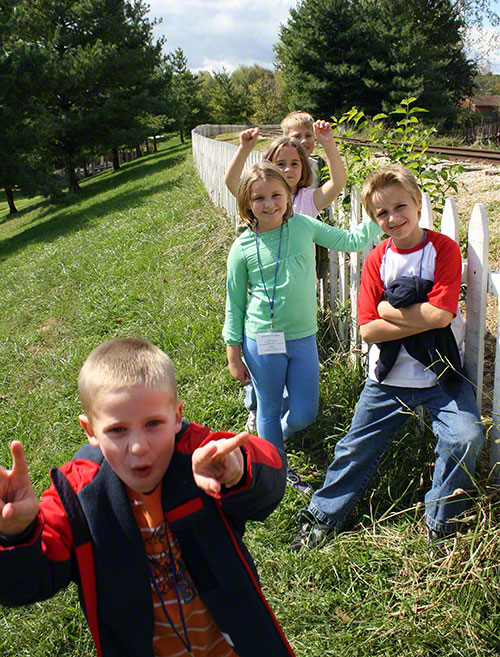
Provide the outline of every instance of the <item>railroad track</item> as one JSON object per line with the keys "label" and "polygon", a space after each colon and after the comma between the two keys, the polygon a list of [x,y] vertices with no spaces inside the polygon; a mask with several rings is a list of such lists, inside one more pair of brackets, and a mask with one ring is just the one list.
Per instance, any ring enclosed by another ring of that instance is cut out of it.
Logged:
{"label": "railroad track", "polygon": [[[443,155],[453,160],[465,160],[488,163],[500,164],[500,150],[484,150],[469,148],[432,145],[427,148],[428,152],[438,155]],[[353,138],[342,139],[351,143],[356,143],[374,148],[381,148],[381,146],[376,144]]]}
{"label": "railroad track", "polygon": [[[471,161],[500,165],[500,150],[483,150],[470,148],[432,145],[427,148],[428,152],[438,155],[442,155],[452,160]],[[337,138],[337,139],[369,147],[375,149],[383,149],[382,145],[366,142],[360,139],[354,138]],[[262,132],[262,136],[274,138],[281,136],[282,133],[278,130],[267,130]]]}

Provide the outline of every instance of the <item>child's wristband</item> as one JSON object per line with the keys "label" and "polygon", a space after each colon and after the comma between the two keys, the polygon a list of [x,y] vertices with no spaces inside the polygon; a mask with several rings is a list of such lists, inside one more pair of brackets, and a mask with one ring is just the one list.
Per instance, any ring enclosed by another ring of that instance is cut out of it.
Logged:
{"label": "child's wristband", "polygon": [[11,547],[16,546],[20,544],[28,542],[32,537],[35,532],[38,520],[38,516],[36,516],[30,524],[21,533],[11,536],[4,535],[0,533],[0,546],[5,547]]}

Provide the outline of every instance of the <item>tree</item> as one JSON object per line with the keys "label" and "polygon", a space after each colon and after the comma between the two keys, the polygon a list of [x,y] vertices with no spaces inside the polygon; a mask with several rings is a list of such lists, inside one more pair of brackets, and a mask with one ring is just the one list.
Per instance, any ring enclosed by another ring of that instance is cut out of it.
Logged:
{"label": "tree", "polygon": [[29,51],[12,51],[8,45],[12,32],[15,2],[2,0],[0,16],[0,124],[2,128],[0,143],[0,186],[4,189],[8,202],[10,215],[17,212],[14,196],[14,190],[21,190],[25,196],[44,195],[55,195],[60,189],[60,183],[54,173],[48,146],[50,133],[38,100],[43,91],[37,81],[36,74],[39,62],[36,54]]}
{"label": "tree", "polygon": [[290,88],[292,105],[310,111],[315,116],[330,116],[345,111],[354,105],[369,113],[375,113],[409,96],[419,96],[422,104],[429,108],[431,118],[450,116],[462,95],[471,92],[475,68],[466,58],[463,37],[464,23],[450,0],[316,0],[305,0],[292,10],[287,26],[281,27],[279,44],[275,47],[278,63]]}
{"label": "tree", "polygon": [[275,47],[277,68],[282,72],[290,94],[290,107],[310,112],[316,117],[326,119],[349,108],[354,104],[361,106],[361,79],[365,64],[367,49],[364,26],[358,0],[305,0],[291,9],[288,23],[280,27],[279,40]]}
{"label": "tree", "polygon": [[171,68],[172,76],[172,83],[170,91],[170,113],[173,118],[175,129],[179,131],[181,142],[184,143],[184,136],[192,130],[199,123],[201,115],[201,100],[200,91],[201,83],[200,79],[187,68],[187,60],[181,48],[178,48],[168,56],[168,62]]}
{"label": "tree", "polygon": [[260,79],[269,75],[272,72],[260,65],[255,63],[251,65],[241,65],[234,70],[231,75],[232,82],[244,93],[248,94],[252,85],[253,85]]}
{"label": "tree", "polygon": [[485,17],[492,25],[500,25],[500,14],[492,6],[497,5],[496,0],[452,0],[451,4],[453,10],[459,13],[463,18],[467,27],[482,27]]}
{"label": "tree", "polygon": [[283,118],[288,112],[288,99],[286,86],[282,74],[266,70],[264,75],[258,78],[249,88],[253,111],[250,121],[256,124],[271,124],[280,123]]}
{"label": "tree", "polygon": [[231,80],[242,93],[247,100],[247,109],[250,122],[264,124],[279,123],[288,110],[286,86],[282,75],[264,67],[258,64],[252,64],[251,66],[241,65],[231,74]]}
{"label": "tree", "polygon": [[477,93],[481,94],[485,94],[500,95],[500,75],[488,71],[488,72],[476,75],[475,82]]}
{"label": "tree", "polygon": [[472,92],[475,66],[466,56],[463,39],[463,20],[448,0],[414,0],[410,3],[405,0],[362,0],[363,13],[368,33],[374,45],[372,57],[368,57],[363,82],[372,92],[372,107],[364,105],[372,113],[380,108],[385,111],[408,96],[418,96],[420,104],[429,109],[432,120],[454,118],[461,99]]}
{"label": "tree", "polygon": [[220,124],[231,124],[246,123],[251,115],[251,105],[249,102],[249,96],[239,89],[232,80],[230,75],[227,70],[223,69],[220,73],[214,71],[210,81],[204,78],[205,92],[208,92],[208,99],[211,117],[214,122]]}
{"label": "tree", "polygon": [[145,131],[138,117],[151,110],[152,97],[147,87],[160,58],[161,41],[153,42],[152,33],[153,24],[145,17],[150,8],[139,0],[87,0],[83,2],[75,0],[18,0],[15,17],[15,32],[12,47],[38,52],[40,64],[36,77],[43,83],[43,92],[40,101],[50,126],[52,155],[63,162],[68,173],[70,191],[80,191],[74,168],[82,160],[85,149],[111,145],[124,138],[125,133],[134,140]]}

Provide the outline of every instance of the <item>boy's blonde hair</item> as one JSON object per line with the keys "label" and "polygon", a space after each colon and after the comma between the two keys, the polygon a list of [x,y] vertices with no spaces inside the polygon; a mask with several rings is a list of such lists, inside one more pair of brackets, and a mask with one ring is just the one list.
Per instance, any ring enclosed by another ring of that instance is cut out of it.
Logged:
{"label": "boy's blonde hair", "polygon": [[[406,167],[400,164],[393,164],[387,166],[381,167],[371,172],[366,178],[362,188],[361,197],[362,204],[372,220],[376,221],[372,199],[374,193],[394,184],[399,184],[405,189],[419,207],[421,200],[421,192],[416,179],[412,172]],[[417,214],[420,218],[420,209]]]}
{"label": "boy's blonde hair", "polygon": [[78,379],[78,386],[81,402],[86,416],[91,417],[95,402],[100,396],[124,386],[144,385],[154,391],[167,392],[171,395],[173,403],[177,400],[177,390],[174,367],[167,355],[157,347],[145,340],[138,338],[118,338],[107,341],[95,348],[86,359],[80,371]]}
{"label": "boy's blonde hair", "polygon": [[244,226],[255,228],[257,224],[257,220],[254,215],[250,207],[250,199],[251,187],[253,183],[258,181],[267,182],[271,180],[277,180],[282,184],[286,192],[288,201],[284,219],[287,219],[293,215],[293,210],[291,194],[291,188],[282,172],[278,167],[268,160],[262,160],[247,169],[240,180],[238,188],[237,200],[238,210],[238,222]]}
{"label": "boy's blonde hair", "polygon": [[309,127],[313,129],[314,120],[312,116],[308,113],[303,111],[293,111],[284,118],[281,123],[281,127],[284,135],[288,135],[292,127],[296,126],[305,127]]}
{"label": "boy's blonde hair", "polygon": [[303,148],[298,141],[290,137],[284,136],[273,141],[263,154],[263,159],[272,162],[278,157],[280,150],[284,147],[292,147],[296,149],[298,153],[302,168],[301,176],[297,184],[297,189],[304,187],[309,187],[312,183],[312,172],[310,162]]}

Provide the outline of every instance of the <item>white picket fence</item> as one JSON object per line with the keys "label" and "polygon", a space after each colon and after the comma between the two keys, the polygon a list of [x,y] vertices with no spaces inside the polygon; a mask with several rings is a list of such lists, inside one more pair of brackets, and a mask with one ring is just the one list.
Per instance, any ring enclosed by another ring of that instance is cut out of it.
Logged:
{"label": "white picket fence", "polygon": [[[493,397],[492,418],[493,424],[489,433],[492,479],[500,480],[500,272],[488,269],[489,230],[486,212],[483,204],[477,203],[474,207],[469,223],[468,235],[467,258],[463,260],[462,281],[467,286],[465,315],[466,319],[465,366],[468,376],[475,388],[477,403],[481,409],[483,390],[484,350],[486,328],[486,306],[488,293],[497,297],[497,325],[494,385],[493,391],[488,391]],[[350,346],[351,353],[355,359],[366,349],[366,344],[361,341],[357,325],[357,301],[362,263],[371,248],[367,247],[362,253],[345,253],[330,251],[329,286],[324,291],[323,297],[327,298],[336,318],[336,324],[340,339]],[[236,202],[224,184],[224,173],[236,149],[234,145],[209,138],[216,134],[241,131],[248,126],[236,125],[219,126],[205,125],[192,130],[192,146],[195,165],[213,203],[225,209],[228,215],[234,219],[237,213]],[[446,202],[441,221],[440,231],[458,242],[459,228],[458,212],[454,199],[450,198]],[[341,215],[340,204],[335,206],[333,213],[340,225],[354,227],[362,220],[362,211],[359,190],[353,189],[351,195],[351,210],[348,218]],[[420,225],[425,228],[433,228],[433,213],[428,195],[424,194]],[[260,160],[263,154],[253,151],[247,162],[247,167]],[[348,307],[351,311],[346,313],[337,310]],[[280,126],[261,126],[265,128],[275,128]]]}

